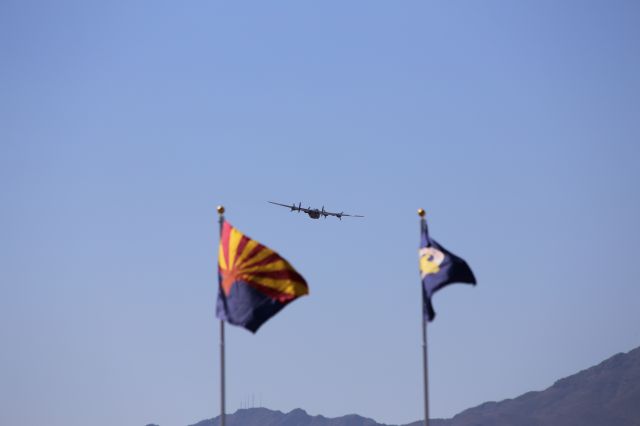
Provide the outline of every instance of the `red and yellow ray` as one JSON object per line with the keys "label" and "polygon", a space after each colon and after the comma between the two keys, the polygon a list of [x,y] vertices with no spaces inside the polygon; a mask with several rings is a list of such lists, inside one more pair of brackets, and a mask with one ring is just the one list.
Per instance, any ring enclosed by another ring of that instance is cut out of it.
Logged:
{"label": "red and yellow ray", "polygon": [[228,296],[234,283],[242,281],[268,296],[280,302],[288,302],[300,296],[308,294],[308,286],[304,279],[288,262],[274,251],[247,237],[225,220],[223,226],[219,250],[219,270],[222,281],[221,286],[224,293]]}

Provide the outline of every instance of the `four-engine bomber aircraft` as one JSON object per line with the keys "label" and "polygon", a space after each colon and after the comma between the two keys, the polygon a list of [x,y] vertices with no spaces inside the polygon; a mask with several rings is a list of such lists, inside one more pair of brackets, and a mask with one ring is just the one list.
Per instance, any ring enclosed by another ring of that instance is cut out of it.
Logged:
{"label": "four-engine bomber aircraft", "polygon": [[301,203],[299,203],[297,207],[295,204],[289,205],[268,201],[269,203],[289,208],[292,212],[297,211],[298,213],[302,211],[307,214],[310,218],[315,219],[319,219],[322,215],[326,219],[327,216],[334,216],[341,220],[343,216],[354,217],[365,217],[361,215],[357,215],[347,214],[343,212],[338,213],[330,212],[324,210],[324,205],[321,210],[316,208],[312,209],[311,207],[305,208],[301,207]]}

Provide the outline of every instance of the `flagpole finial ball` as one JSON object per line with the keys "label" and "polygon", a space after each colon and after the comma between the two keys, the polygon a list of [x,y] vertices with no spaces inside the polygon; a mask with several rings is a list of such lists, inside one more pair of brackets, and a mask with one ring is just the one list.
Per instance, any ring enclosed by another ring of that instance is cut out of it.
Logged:
{"label": "flagpole finial ball", "polygon": [[421,208],[419,208],[417,212],[420,217],[424,217],[425,215],[425,210]]}
{"label": "flagpole finial ball", "polygon": [[224,206],[220,205],[218,206],[217,207],[217,212],[220,214],[224,214],[225,210]]}

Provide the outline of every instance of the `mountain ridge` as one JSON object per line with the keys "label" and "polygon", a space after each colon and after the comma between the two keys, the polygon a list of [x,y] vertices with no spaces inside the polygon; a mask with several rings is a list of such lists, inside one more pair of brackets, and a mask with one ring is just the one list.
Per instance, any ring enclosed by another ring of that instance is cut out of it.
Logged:
{"label": "mountain ridge", "polygon": [[[598,364],[556,381],[549,387],[540,391],[530,391],[516,397],[499,401],[489,401],[463,411],[448,419],[430,419],[430,426],[551,426],[555,425],[570,426],[640,426],[640,346],[625,353],[619,353],[608,358]],[[328,418],[321,415],[312,416],[299,408],[286,413],[265,408],[238,409],[235,413],[226,415],[226,426],[394,426],[376,422],[372,419],[353,414],[332,418]],[[219,416],[212,419],[203,420],[190,426],[220,426]],[[424,423],[420,420],[401,426],[420,426]]]}

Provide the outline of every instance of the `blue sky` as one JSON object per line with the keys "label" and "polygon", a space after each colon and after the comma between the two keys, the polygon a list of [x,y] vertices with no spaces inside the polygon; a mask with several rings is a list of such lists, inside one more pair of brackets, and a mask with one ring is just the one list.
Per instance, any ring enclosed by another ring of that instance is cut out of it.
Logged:
{"label": "blue sky", "polygon": [[[411,1],[238,2],[188,1],[45,2],[4,0],[0,5],[0,302],[0,423],[16,425],[185,425],[219,414],[217,333],[215,317],[217,232],[215,206],[224,203],[230,221],[250,236],[279,251],[308,279],[311,295],[293,303],[254,334],[228,327],[228,408],[232,412],[251,396],[272,409],[304,408],[311,413],[336,416],[355,412],[390,424],[421,418],[420,292],[417,266],[418,206],[426,209],[433,237],[471,263],[480,285],[451,287],[435,295],[437,318],[429,330],[432,414],[445,418],[473,405],[547,387],[555,380],[640,344],[640,288],[637,277],[640,204],[640,6],[634,1],[425,2]],[[365,214],[365,220],[315,220],[266,204],[266,199]]]}

